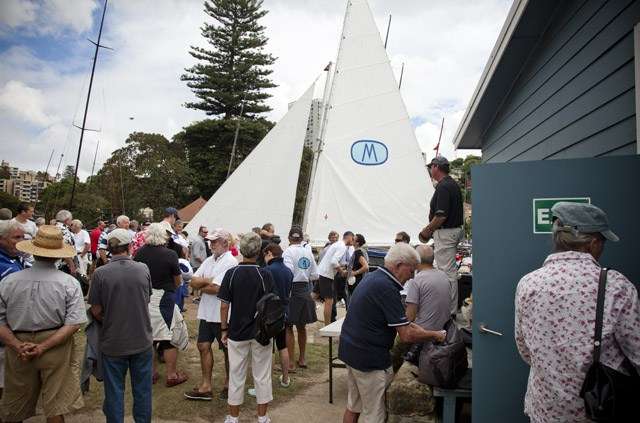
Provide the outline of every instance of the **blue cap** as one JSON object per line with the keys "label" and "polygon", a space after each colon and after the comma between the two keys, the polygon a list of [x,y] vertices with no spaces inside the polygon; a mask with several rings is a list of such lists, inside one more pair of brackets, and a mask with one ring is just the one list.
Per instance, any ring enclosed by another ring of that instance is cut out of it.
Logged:
{"label": "blue cap", "polygon": [[586,203],[564,202],[557,202],[551,209],[552,216],[560,220],[564,226],[569,226],[583,233],[600,233],[605,238],[610,241],[615,242],[619,241],[619,237],[614,233],[610,229],[606,213],[599,208],[591,204]]}
{"label": "blue cap", "polygon": [[164,217],[173,216],[177,219],[180,219],[177,209],[173,207],[169,207],[167,208],[166,208],[164,213]]}

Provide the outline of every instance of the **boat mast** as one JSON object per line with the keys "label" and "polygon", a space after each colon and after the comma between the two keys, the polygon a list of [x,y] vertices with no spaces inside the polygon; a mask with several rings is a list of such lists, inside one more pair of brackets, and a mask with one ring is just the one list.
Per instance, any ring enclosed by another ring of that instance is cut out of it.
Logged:
{"label": "boat mast", "polygon": [[74,195],[75,197],[76,182],[79,164],[83,141],[84,134],[86,126],[86,122],[92,87],[93,80],[97,61],[97,57],[99,49],[104,46],[100,45],[102,30],[107,7],[108,0],[105,0],[103,12],[101,20],[97,42],[90,41],[95,45],[95,49],[91,73],[87,96],[81,130],[80,138],[74,171],[74,175],[72,183],[72,187],[70,199],[68,207],[70,211],[73,207]]}
{"label": "boat mast", "polygon": [[314,156],[311,175],[308,187],[303,218],[303,233],[307,233],[308,218],[309,208],[313,192],[313,187],[316,174],[318,161],[323,148],[326,132],[327,122],[329,113],[332,107],[331,102],[333,94],[335,75],[339,72],[338,68],[338,64],[341,54],[343,41],[345,38],[345,27],[347,19],[349,15],[351,3],[347,1],[347,5],[343,21],[342,32],[339,45],[336,64],[329,63],[329,69],[327,74],[327,78],[323,95],[323,114],[320,129],[320,134]]}

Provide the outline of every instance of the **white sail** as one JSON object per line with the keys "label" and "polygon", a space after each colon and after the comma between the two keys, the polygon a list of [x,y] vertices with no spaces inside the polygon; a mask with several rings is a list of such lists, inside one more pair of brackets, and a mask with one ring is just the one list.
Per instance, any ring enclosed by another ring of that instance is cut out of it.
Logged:
{"label": "white sail", "polygon": [[370,245],[391,245],[397,231],[407,231],[415,240],[420,229],[426,225],[429,211],[428,202],[433,192],[426,167],[378,30],[366,0],[348,0],[343,31],[328,99],[328,108],[315,170],[312,180],[305,229],[314,245],[323,244],[330,230],[344,231],[349,230],[362,233]]}
{"label": "white sail", "polygon": [[244,233],[267,222],[273,223],[278,234],[287,233],[292,222],[298,177],[315,82],[296,102],[215,193],[189,223],[190,233],[196,231],[199,226],[204,225],[210,228],[222,227],[234,233]]}

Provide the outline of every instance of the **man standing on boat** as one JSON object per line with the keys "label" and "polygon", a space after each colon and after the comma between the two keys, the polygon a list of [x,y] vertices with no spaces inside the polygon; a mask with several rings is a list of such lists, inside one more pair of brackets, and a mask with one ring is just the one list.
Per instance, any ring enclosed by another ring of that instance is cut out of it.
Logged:
{"label": "man standing on boat", "polygon": [[451,288],[450,311],[452,315],[456,315],[458,302],[457,273],[455,257],[458,243],[463,239],[463,206],[461,190],[457,183],[449,174],[449,162],[444,156],[436,156],[428,166],[431,179],[436,182],[435,192],[430,202],[429,223],[419,234],[420,241],[425,243],[433,237],[434,243],[436,267],[447,274]]}

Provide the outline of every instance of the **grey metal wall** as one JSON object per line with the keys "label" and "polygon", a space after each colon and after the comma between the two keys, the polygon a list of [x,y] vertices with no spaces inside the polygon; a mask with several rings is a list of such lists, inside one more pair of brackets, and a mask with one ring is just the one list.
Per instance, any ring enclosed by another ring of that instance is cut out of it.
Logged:
{"label": "grey metal wall", "polygon": [[491,125],[483,137],[483,162],[496,162],[574,158],[636,154],[634,59],[633,27],[640,19],[640,0],[575,0],[565,2],[557,9],[537,47],[533,51]]}

